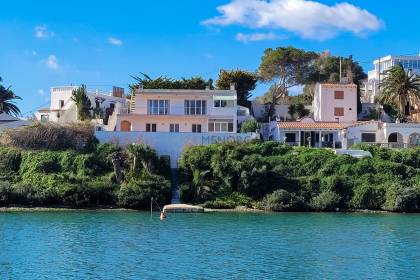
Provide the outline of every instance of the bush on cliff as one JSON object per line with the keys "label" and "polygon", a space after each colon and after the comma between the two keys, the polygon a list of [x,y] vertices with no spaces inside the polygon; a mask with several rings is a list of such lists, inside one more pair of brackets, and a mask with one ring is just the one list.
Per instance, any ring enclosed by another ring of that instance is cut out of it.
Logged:
{"label": "bush on cliff", "polygon": [[131,178],[126,182],[122,185],[118,193],[118,205],[125,208],[146,209],[150,208],[151,198],[152,198],[160,205],[164,205],[170,203],[171,195],[170,182],[163,177],[158,175],[146,174],[142,174],[142,176],[135,178]]}
{"label": "bush on cliff", "polygon": [[323,211],[332,211],[339,207],[340,205],[341,198],[339,195],[332,191],[327,190],[322,192],[318,195],[313,198],[311,202],[311,207],[316,210]]}
{"label": "bush on cliff", "polygon": [[143,208],[149,208],[150,197],[155,195],[161,204],[168,202],[171,193],[169,185],[170,169],[168,159],[163,157],[158,158],[155,151],[145,146],[134,147],[142,153],[136,155],[137,162],[141,164],[137,172],[133,172],[133,161],[127,149],[110,144],[97,144],[92,151],[69,149],[61,151],[47,150],[32,150],[10,147],[0,147],[0,182],[5,182],[0,185],[0,205],[6,206],[11,205],[46,206],[61,205],[72,207],[105,206],[113,206],[120,205],[126,207]]}
{"label": "bush on cliff", "polygon": [[[184,202],[202,203],[213,200],[217,207],[222,206],[222,198],[232,193],[237,192],[259,201],[263,209],[306,210],[310,207],[315,210],[352,209],[363,209],[419,212],[418,191],[420,183],[420,170],[419,165],[420,149],[393,150],[367,146],[361,147],[370,151],[374,157],[359,159],[345,155],[335,155],[331,150],[300,147],[292,148],[279,143],[254,141],[250,143],[231,143],[187,148],[179,163],[181,174],[181,197]],[[208,195],[205,200],[197,201],[196,193],[205,186]],[[194,184],[194,174],[206,174],[201,179],[199,184]],[[286,200],[292,198],[302,203],[289,204]],[[274,192],[281,189],[277,186],[281,186],[282,192]],[[209,202],[205,205],[210,205],[214,202]]]}
{"label": "bush on cliff", "polygon": [[97,141],[94,135],[94,131],[92,126],[88,124],[83,124],[61,125],[50,123],[45,124],[41,123],[35,123],[34,125],[20,128],[7,130],[0,134],[0,145],[25,149],[37,149],[60,150],[72,149],[79,150],[89,151],[93,150]]}

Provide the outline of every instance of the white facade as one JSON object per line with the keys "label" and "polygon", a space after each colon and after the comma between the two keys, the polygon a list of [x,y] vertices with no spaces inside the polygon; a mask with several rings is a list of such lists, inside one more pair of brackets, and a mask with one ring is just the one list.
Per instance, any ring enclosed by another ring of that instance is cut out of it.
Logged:
{"label": "white facade", "polygon": [[374,69],[368,72],[368,78],[362,82],[361,87],[361,91],[362,97],[364,102],[372,103],[375,102],[375,98],[379,95],[379,85],[382,80],[386,77],[386,71],[399,64],[401,64],[405,71],[410,71],[414,74],[420,74],[420,56],[399,56],[389,55],[373,61]]}
{"label": "white facade", "polygon": [[[49,108],[40,109],[35,114],[36,119],[43,122],[48,121],[59,123],[66,123],[77,122],[77,110],[75,102],[72,99],[72,92],[79,87],[75,86],[60,86],[58,87],[52,87],[50,90],[51,99]],[[93,111],[98,113],[101,112],[99,118],[103,117],[104,111],[108,108],[115,107],[117,103],[125,107],[126,100],[123,93],[119,88],[115,88],[110,92],[105,92],[97,90],[93,91],[87,89],[87,95],[90,100]]]}
{"label": "white facade", "polygon": [[314,118],[315,121],[330,122],[343,122],[347,123],[357,121],[357,85],[350,83],[339,83],[335,84],[329,83],[318,83],[315,88],[315,90],[312,108],[313,108]]}
{"label": "white facade", "polygon": [[135,131],[128,132],[116,131],[111,132],[105,131],[96,131],[96,136],[101,143],[112,143],[124,146],[125,145],[133,143],[140,143],[145,144],[155,149],[160,156],[165,155],[170,157],[170,163],[172,168],[176,168],[178,159],[180,158],[185,147],[193,145],[207,145],[222,142],[244,142],[259,138],[259,134],[253,133],[177,133],[159,132],[151,133]]}

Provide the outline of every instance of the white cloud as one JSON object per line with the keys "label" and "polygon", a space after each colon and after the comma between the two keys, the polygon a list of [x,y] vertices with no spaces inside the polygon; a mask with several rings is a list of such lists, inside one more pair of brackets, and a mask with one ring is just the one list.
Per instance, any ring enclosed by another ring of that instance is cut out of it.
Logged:
{"label": "white cloud", "polygon": [[58,70],[59,66],[58,61],[55,55],[49,55],[48,59],[46,61],[46,66],[49,68],[53,70]]}
{"label": "white cloud", "polygon": [[38,91],[38,95],[43,96],[45,93],[43,89],[39,89]]}
{"label": "white cloud", "polygon": [[39,25],[35,27],[35,37],[38,38],[44,39],[47,38],[52,37],[54,36],[54,32],[50,31],[46,25]]}
{"label": "white cloud", "polygon": [[366,10],[345,2],[336,4],[331,6],[314,1],[304,0],[233,0],[229,3],[216,8],[221,15],[212,18],[201,22],[206,25],[226,26],[234,24],[240,25],[256,29],[261,28],[281,29],[296,34],[301,37],[319,40],[323,40],[332,38],[343,32],[350,32],[361,37],[369,32],[378,30],[383,27],[383,22],[376,16]]}
{"label": "white cloud", "polygon": [[235,35],[236,40],[243,42],[259,41],[268,40],[282,40],[287,38],[287,36],[281,36],[276,34],[272,32],[264,33],[253,33],[245,34],[240,32]]}
{"label": "white cloud", "polygon": [[109,37],[108,40],[109,43],[113,45],[120,46],[123,44],[123,41],[120,39],[113,37]]}

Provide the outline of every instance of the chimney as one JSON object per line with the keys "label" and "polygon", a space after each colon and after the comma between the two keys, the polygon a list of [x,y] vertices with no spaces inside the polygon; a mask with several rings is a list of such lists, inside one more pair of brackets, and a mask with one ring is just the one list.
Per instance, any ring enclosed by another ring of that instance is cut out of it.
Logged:
{"label": "chimney", "polygon": [[234,83],[230,83],[230,90],[236,90],[236,84]]}
{"label": "chimney", "polygon": [[122,98],[124,95],[124,88],[113,86],[112,95],[112,96]]}

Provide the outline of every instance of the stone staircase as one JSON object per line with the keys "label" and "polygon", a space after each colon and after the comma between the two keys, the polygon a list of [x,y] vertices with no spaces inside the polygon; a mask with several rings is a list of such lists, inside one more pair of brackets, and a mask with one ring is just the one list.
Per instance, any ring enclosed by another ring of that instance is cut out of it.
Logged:
{"label": "stone staircase", "polygon": [[171,185],[172,197],[171,204],[179,204],[180,202],[179,182],[179,170],[176,168],[172,168],[171,171]]}

